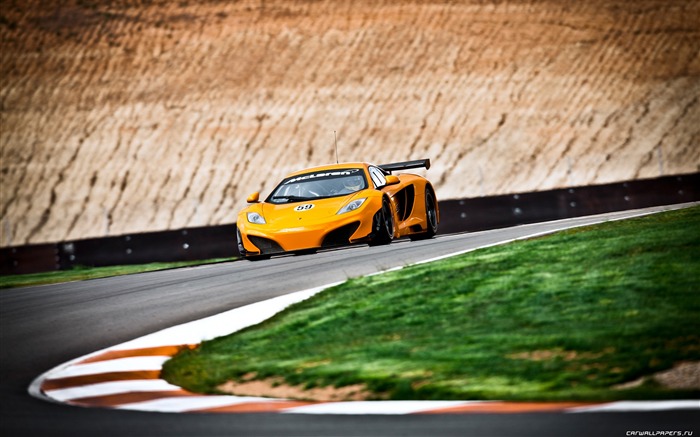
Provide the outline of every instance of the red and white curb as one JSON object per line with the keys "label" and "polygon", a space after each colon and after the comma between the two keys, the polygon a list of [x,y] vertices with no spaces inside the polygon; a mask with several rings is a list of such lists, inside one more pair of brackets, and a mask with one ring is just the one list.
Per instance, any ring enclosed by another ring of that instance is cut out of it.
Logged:
{"label": "red and white curb", "polygon": [[[184,348],[194,348],[203,341],[230,334],[268,319],[292,304],[302,301],[338,283],[297,292],[238,308],[210,317],[170,328],[79,358],[54,368],[35,379],[28,389],[31,395],[44,400],[78,406],[175,413],[190,412],[273,412],[303,414],[343,414],[374,415],[554,412],[580,413],[593,412],[678,410],[683,409],[700,409],[700,400],[642,401],[625,401],[605,403],[563,402],[444,401],[376,401],[314,402],[258,397],[223,395],[203,395],[189,392],[160,378],[163,363]],[[544,234],[537,233],[521,239]]]}
{"label": "red and white curb", "polygon": [[30,387],[30,394],[43,399],[77,406],[174,413],[191,412],[230,413],[271,412],[305,414],[368,414],[377,415],[479,413],[568,412],[643,411],[677,409],[700,409],[700,400],[617,402],[597,404],[576,402],[512,402],[490,401],[378,401],[312,402],[258,397],[194,394],[159,378],[163,363],[183,348],[193,348],[203,341],[228,334],[263,321],[292,304],[306,299],[332,285],[298,292],[232,310],[212,317],[166,329],[144,337],[85,356],[55,368],[37,378]]}

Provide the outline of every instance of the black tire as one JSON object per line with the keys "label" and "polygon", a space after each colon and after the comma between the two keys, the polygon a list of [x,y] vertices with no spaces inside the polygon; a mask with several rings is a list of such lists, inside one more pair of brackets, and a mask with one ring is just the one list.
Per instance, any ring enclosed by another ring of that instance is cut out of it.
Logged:
{"label": "black tire", "polygon": [[433,238],[436,234],[438,229],[437,204],[434,193],[431,189],[427,188],[425,194],[425,202],[426,216],[427,230],[424,232],[419,234],[411,235],[410,238],[413,241]]}
{"label": "black tire", "polygon": [[246,251],[243,244],[242,239],[241,233],[238,227],[236,229],[237,245],[238,251],[241,256],[244,256]]}
{"label": "black tire", "polygon": [[393,214],[388,199],[384,196],[382,204],[382,208],[375,214],[373,222],[373,237],[369,243],[370,246],[385,245],[390,244],[393,239],[394,233],[394,227]]}

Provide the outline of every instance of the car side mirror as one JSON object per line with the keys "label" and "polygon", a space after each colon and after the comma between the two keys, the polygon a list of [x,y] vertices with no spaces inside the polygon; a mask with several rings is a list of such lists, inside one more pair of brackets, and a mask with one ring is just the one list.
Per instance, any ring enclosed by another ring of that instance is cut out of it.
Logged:
{"label": "car side mirror", "polygon": [[259,192],[253,192],[247,199],[247,203],[258,203],[259,201]]}
{"label": "car side mirror", "polygon": [[400,181],[398,177],[394,175],[387,175],[386,178],[386,185],[394,185],[399,183]]}

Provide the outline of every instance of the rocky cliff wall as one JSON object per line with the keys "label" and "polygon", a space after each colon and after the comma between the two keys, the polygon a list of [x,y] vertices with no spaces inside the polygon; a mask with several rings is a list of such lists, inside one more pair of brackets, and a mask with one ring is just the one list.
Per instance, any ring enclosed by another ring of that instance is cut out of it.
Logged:
{"label": "rocky cliff wall", "polygon": [[167,1],[4,1],[0,10],[2,48],[0,107],[2,159],[1,246],[230,223],[251,191],[269,191],[284,173],[307,166],[335,162],[334,135],[336,131],[340,159],[380,163],[430,157],[434,166],[426,172],[441,199],[530,191],[695,172],[700,169],[700,2],[679,0],[596,0],[577,2],[552,0],[394,1],[351,0]]}

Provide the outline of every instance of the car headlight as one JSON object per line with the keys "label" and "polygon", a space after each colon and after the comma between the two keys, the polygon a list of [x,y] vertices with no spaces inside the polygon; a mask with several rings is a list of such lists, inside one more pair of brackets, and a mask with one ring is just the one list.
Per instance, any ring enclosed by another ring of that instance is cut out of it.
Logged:
{"label": "car headlight", "polygon": [[365,202],[366,198],[361,198],[352,201],[340,209],[337,213],[337,214],[341,214],[349,212],[356,210]]}
{"label": "car headlight", "polygon": [[261,224],[266,224],[266,222],[264,218],[259,213],[255,212],[248,212],[247,214],[247,218],[250,223]]}

